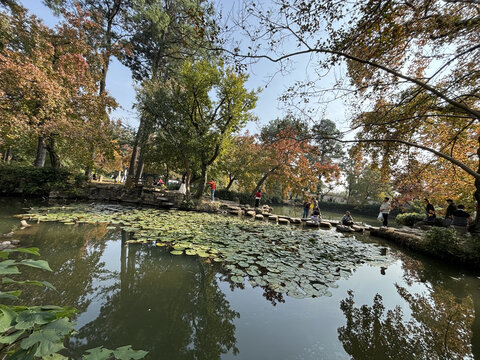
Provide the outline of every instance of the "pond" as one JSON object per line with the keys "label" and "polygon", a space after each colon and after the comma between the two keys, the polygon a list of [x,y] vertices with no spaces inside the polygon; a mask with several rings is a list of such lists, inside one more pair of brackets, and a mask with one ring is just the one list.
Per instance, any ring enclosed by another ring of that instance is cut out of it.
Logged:
{"label": "pond", "polygon": [[27,269],[22,273],[25,278],[48,280],[57,287],[58,292],[42,289],[29,289],[21,296],[29,304],[54,304],[77,307],[77,334],[70,340],[71,356],[78,356],[86,349],[102,345],[109,348],[130,344],[136,349],[148,350],[147,359],[480,359],[480,319],[474,316],[480,309],[480,285],[479,274],[450,266],[409,253],[367,236],[347,237],[330,230],[303,230],[293,226],[283,226],[215,215],[128,208],[115,205],[47,206],[49,212],[37,210],[39,205],[4,199],[0,201],[0,233],[9,232],[20,221],[10,216],[20,213],[36,214],[43,222],[30,221],[32,227],[14,232],[24,246],[36,246],[54,271],[50,273]]}

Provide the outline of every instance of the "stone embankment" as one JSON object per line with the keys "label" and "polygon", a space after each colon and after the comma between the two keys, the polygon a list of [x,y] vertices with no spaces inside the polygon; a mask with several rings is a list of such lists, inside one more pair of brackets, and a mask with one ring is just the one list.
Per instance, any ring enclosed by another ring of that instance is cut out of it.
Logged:
{"label": "stone embankment", "polygon": [[223,203],[220,207],[221,212],[237,216],[241,216],[253,218],[257,220],[273,222],[284,225],[295,224],[310,228],[322,228],[329,229],[335,227],[338,232],[347,233],[361,233],[368,232],[373,236],[382,238],[390,241],[405,247],[415,249],[423,246],[424,241],[422,237],[424,230],[405,227],[400,228],[363,226],[358,225],[348,226],[342,225],[339,221],[329,220],[322,220],[317,222],[304,218],[304,219],[280,215],[271,214],[271,208],[267,206],[260,208],[254,209],[247,205],[234,205]]}
{"label": "stone embankment", "polygon": [[150,187],[138,186],[128,190],[123,184],[91,183],[86,187],[81,189],[79,193],[73,195],[55,191],[50,192],[49,199],[66,199],[77,198],[89,200],[89,201],[118,202],[143,206],[144,205],[153,206],[167,209],[179,207],[185,196],[177,191],[171,191],[163,190],[157,187],[152,186]]}

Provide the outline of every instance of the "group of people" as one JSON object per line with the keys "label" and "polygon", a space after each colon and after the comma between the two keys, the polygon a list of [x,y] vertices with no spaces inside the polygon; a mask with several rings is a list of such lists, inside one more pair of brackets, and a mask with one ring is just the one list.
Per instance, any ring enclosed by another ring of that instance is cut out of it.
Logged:
{"label": "group of people", "polygon": [[306,198],[303,204],[303,211],[302,218],[308,218],[310,213],[310,210],[312,210],[310,218],[313,222],[319,223],[321,219],[321,213],[318,205],[318,201],[317,199],[312,197],[311,199]]}
{"label": "group of people", "polygon": [[[471,215],[465,211],[465,206],[462,204],[456,205],[452,199],[447,199],[446,201],[448,205],[446,211],[444,221],[445,226],[448,227],[453,226],[465,228],[467,227],[472,219]],[[424,201],[426,205],[425,209],[426,213],[426,217],[424,221],[427,224],[434,224],[436,216],[435,209],[433,205],[429,201],[426,197]]]}
{"label": "group of people", "polygon": [[[455,205],[453,199],[447,199],[446,201],[448,205],[445,214],[445,226],[448,227],[452,225],[458,227],[467,227],[467,226],[471,220],[471,215],[465,211],[465,207],[463,204]],[[321,214],[317,199],[313,197],[311,198],[306,198],[303,204],[303,211],[302,218],[309,218],[313,221],[319,223],[321,219]],[[392,207],[389,197],[385,197],[380,207],[378,219],[382,221],[382,227],[387,227],[389,215]],[[425,197],[425,212],[426,216],[424,220],[425,224],[435,224],[436,215],[434,206]],[[353,218],[348,210],[341,220],[342,225],[350,226],[354,223]],[[212,179],[207,183],[210,187],[211,193],[211,200],[213,203],[216,186],[214,179]],[[257,190],[255,194],[255,208],[259,207],[262,194],[261,190]],[[163,185],[163,181],[159,180],[157,185]],[[184,179],[182,179],[182,185],[184,186]]]}
{"label": "group of people", "polygon": [[[445,217],[444,221],[445,227],[453,226],[466,228],[469,223],[472,219],[471,215],[465,211],[465,205],[461,204],[455,205],[453,199],[447,199],[446,201],[448,205],[446,210]],[[436,212],[434,207],[427,198],[424,199],[425,207],[425,217],[423,221],[426,225],[431,225],[435,224]],[[383,202],[380,207],[380,211],[379,218],[383,220],[382,226],[384,227],[388,226],[388,217],[392,207],[388,197],[385,197]]]}

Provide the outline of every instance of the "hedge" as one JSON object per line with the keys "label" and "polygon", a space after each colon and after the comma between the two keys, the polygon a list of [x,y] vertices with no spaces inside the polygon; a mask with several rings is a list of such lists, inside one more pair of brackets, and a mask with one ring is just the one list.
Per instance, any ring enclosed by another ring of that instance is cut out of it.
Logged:
{"label": "hedge", "polygon": [[80,176],[76,177],[68,170],[64,168],[54,169],[49,167],[37,168],[32,166],[0,164],[0,194],[3,196],[47,196],[51,190],[69,190],[73,188],[74,184],[78,185],[84,180]]}
{"label": "hedge", "polygon": [[[244,193],[223,189],[216,189],[215,192],[215,197],[218,197],[219,199],[233,201],[237,201],[241,204],[247,204],[254,205],[254,198],[248,193]],[[283,200],[276,196],[271,196],[263,193],[261,204],[283,204]]]}

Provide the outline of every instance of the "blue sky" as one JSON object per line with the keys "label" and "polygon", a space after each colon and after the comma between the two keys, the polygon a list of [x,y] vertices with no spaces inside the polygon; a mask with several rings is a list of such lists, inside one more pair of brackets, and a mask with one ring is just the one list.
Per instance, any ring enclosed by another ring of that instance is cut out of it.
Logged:
{"label": "blue sky", "polygon": [[[286,113],[278,99],[285,90],[295,82],[309,77],[309,72],[313,71],[307,56],[294,60],[292,71],[286,74],[277,73],[276,65],[266,60],[261,61],[249,67],[248,71],[250,76],[246,88],[253,89],[262,88],[256,108],[254,112],[258,119],[257,123],[249,123],[246,129],[251,133],[257,133],[261,126],[278,117],[282,117]],[[130,70],[114,58],[110,65],[107,78],[107,89],[121,106],[110,115],[114,119],[121,119],[123,123],[136,127],[138,123],[138,116],[132,107],[135,101],[135,84],[132,79]],[[53,27],[59,20],[50,10],[42,4],[41,0],[21,0],[22,4],[31,12],[43,20],[46,25]],[[327,107],[326,116],[336,122],[338,128],[345,130],[348,125],[345,120],[345,108],[341,102],[337,101]],[[324,85],[328,86],[328,82],[333,81],[334,73],[325,78]]]}

